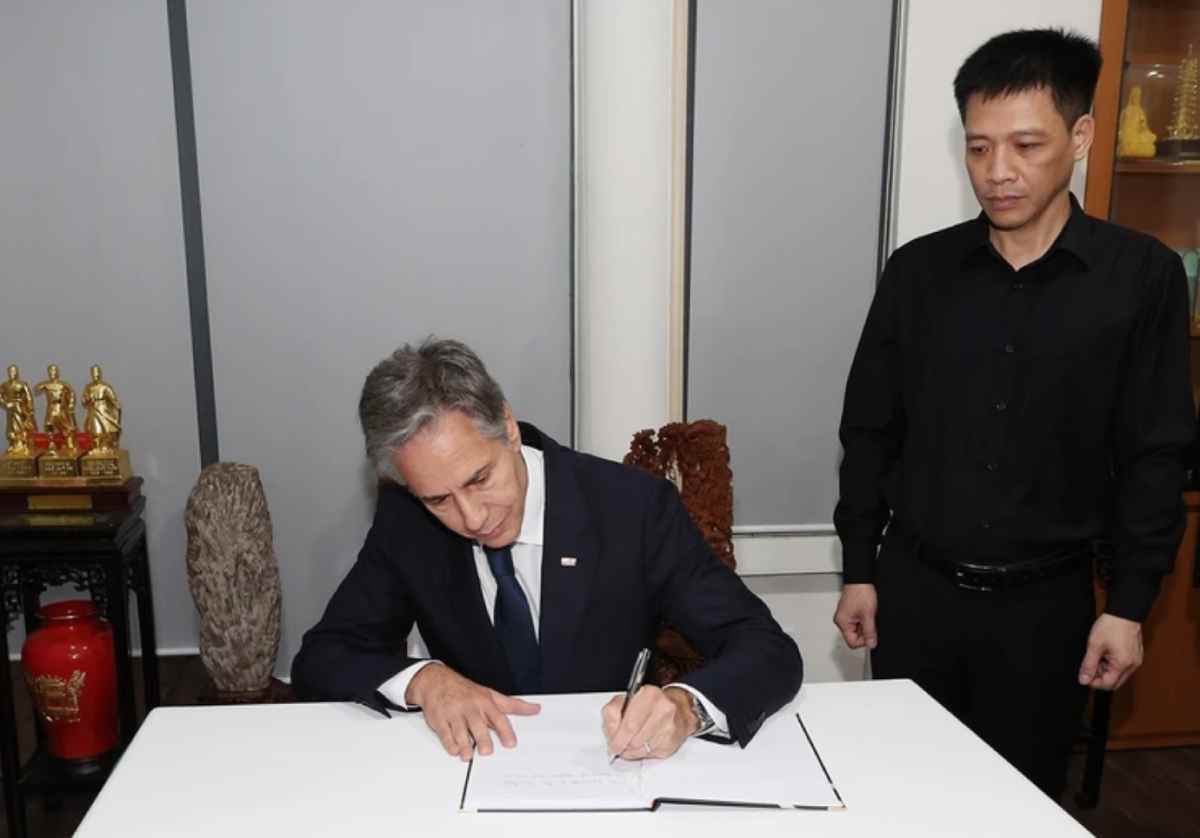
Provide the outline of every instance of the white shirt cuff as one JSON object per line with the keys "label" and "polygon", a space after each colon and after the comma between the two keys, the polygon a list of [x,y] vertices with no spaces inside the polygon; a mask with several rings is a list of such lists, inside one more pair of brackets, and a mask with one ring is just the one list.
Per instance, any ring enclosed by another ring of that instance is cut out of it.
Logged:
{"label": "white shirt cuff", "polygon": [[408,710],[420,709],[415,705],[408,704],[405,699],[408,686],[415,675],[428,664],[441,662],[434,660],[423,660],[409,666],[386,681],[378,688],[378,692],[394,704]]}
{"label": "white shirt cuff", "polygon": [[729,738],[727,719],[724,713],[718,708],[698,690],[684,683],[670,683],[663,688],[675,687],[686,691],[695,697],[702,705],[711,718],[715,726],[705,735],[715,735],[720,737]]}

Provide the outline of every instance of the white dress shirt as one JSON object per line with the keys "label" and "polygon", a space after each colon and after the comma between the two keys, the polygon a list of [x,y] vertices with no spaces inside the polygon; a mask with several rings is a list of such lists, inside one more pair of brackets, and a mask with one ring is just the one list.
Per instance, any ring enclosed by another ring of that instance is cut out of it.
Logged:
{"label": "white dress shirt", "polygon": [[[522,525],[516,540],[511,546],[515,577],[529,604],[535,634],[540,641],[540,601],[545,502],[545,477],[543,451],[523,445],[521,449],[527,472],[527,484]],[[494,622],[495,601],[498,587],[482,546],[477,541],[473,546],[473,555],[482,595],[489,621]],[[411,665],[383,683],[378,691],[396,705],[410,709],[418,709],[405,701],[407,688],[413,677],[425,666],[436,661],[424,660]],[[711,732],[720,736],[728,736],[727,721],[723,712],[712,704],[702,693],[686,684],[677,683],[669,685],[685,689],[699,700],[715,723],[715,727]]]}

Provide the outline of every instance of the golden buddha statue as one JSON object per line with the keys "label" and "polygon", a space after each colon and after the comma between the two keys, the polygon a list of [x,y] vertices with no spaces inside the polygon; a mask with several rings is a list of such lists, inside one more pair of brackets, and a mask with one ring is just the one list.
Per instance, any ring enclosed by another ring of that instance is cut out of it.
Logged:
{"label": "golden buddha statue", "polygon": [[1118,156],[1130,158],[1148,158],[1156,156],[1156,135],[1149,128],[1146,114],[1142,104],[1142,88],[1136,85],[1131,88],[1127,103],[1120,113],[1118,132]]}
{"label": "golden buddha statue", "polygon": [[8,453],[14,455],[28,455],[31,451],[31,435],[37,430],[34,414],[33,396],[29,384],[19,378],[19,368],[15,365],[10,365],[7,369],[7,380],[0,384],[0,402],[7,413],[6,434],[8,445]]}
{"label": "golden buddha statue", "polygon": [[73,388],[66,382],[60,379],[58,366],[51,363],[48,367],[48,379],[37,384],[35,388],[36,393],[45,395],[47,402],[47,409],[43,427],[49,438],[49,453],[55,453],[58,449],[55,433],[61,433],[64,439],[64,450],[73,453],[76,449],[76,442],[74,436],[77,429],[75,417],[75,397]]}

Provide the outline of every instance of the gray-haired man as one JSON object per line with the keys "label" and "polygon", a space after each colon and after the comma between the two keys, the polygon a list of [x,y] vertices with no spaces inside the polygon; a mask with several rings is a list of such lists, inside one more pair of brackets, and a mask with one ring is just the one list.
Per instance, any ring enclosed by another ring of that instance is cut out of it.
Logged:
{"label": "gray-haired man", "polygon": [[[382,478],[375,520],[357,561],[335,593],[320,622],[307,633],[293,665],[293,682],[302,697],[355,700],[421,710],[449,753],[468,760],[474,750],[489,755],[493,731],[507,748],[517,744],[507,715],[537,713],[538,706],[513,695],[622,690],[635,657],[667,622],[687,635],[707,659],[703,667],[664,687],[642,687],[621,718],[617,698],[604,708],[603,723],[610,751],[627,759],[670,756],[690,735],[710,735],[746,744],[766,717],[796,695],[803,670],[796,644],[782,632],[766,608],[708,549],[669,483],[642,472],[566,449],[530,425],[517,422],[500,388],[471,349],[456,341],[430,339],[418,348],[405,345],[367,376],[359,408],[368,454]],[[405,641],[415,622],[433,659],[408,658]]]}

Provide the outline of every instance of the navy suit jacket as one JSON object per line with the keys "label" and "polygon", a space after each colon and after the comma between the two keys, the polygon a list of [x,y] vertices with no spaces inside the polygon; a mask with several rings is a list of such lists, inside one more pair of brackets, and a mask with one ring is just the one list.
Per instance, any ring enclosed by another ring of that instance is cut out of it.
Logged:
{"label": "navy suit jacket", "polygon": [[[645,472],[563,448],[531,425],[521,424],[522,441],[544,452],[546,490],[539,632],[544,693],[623,691],[638,649],[652,644],[665,623],[680,630],[706,658],[704,666],[680,679],[701,692],[726,714],[731,736],[745,746],[767,716],[794,698],[802,679],[802,662],[796,645],[780,628],[765,605],[711,551],[686,512],[673,485]],[[406,656],[406,640],[415,621],[433,657],[480,684],[511,695],[513,679],[485,609],[470,541],[445,528],[404,488],[390,484],[380,488],[375,518],[357,561],[334,594],[320,622],[306,633],[292,668],[293,686],[302,698],[379,702],[377,687],[416,661]],[[575,557],[574,566],[563,566],[562,557]]]}

